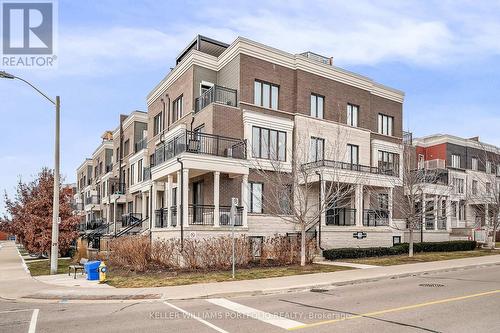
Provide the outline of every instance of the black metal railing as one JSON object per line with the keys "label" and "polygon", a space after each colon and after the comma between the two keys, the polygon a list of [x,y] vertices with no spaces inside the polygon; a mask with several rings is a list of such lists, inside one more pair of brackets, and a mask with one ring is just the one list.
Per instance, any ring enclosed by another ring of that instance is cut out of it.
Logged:
{"label": "black metal railing", "polygon": [[232,106],[236,106],[237,102],[237,90],[226,88],[221,86],[214,85],[210,89],[206,91],[200,96],[195,99],[195,113],[200,111],[207,106],[212,103],[220,103],[226,105]]}
{"label": "black metal railing", "polygon": [[142,220],[142,214],[140,213],[134,213],[130,212],[122,215],[122,227],[126,227],[129,226],[135,222],[138,221]]}
{"label": "black metal railing", "polygon": [[143,138],[134,144],[134,152],[136,153],[147,147],[147,138]]}
{"label": "black metal railing", "polygon": [[103,219],[95,219],[88,221],[86,224],[86,230],[95,230],[104,225],[105,224],[105,220]]}
{"label": "black metal railing", "polygon": [[185,131],[167,142],[157,147],[155,151],[155,165],[158,165],[176,156],[181,153],[186,152],[197,154],[209,155],[239,159],[246,159],[246,141],[241,139],[233,138],[218,135],[189,131]]}
{"label": "black metal railing", "polygon": [[446,230],[447,228],[447,218],[445,217],[438,217],[437,224],[437,229],[440,230]]}
{"label": "black metal railing", "polygon": [[172,206],[170,207],[171,215],[171,219],[170,223],[172,227],[176,227],[177,225],[177,206]]}
{"label": "black metal railing", "polygon": [[110,195],[115,194],[125,194],[125,183],[113,182],[111,182],[109,187]]}
{"label": "black metal railing", "polygon": [[151,179],[151,168],[148,166],[143,168],[143,181],[147,181]]}
{"label": "black metal railing", "polygon": [[96,195],[92,195],[90,196],[85,198],[85,205],[94,204],[100,204],[100,197]]}
{"label": "black metal railing", "polygon": [[[219,209],[219,225],[224,226],[231,226],[230,215],[231,206],[220,206]],[[234,226],[242,226],[243,224],[243,207],[239,206],[240,207],[236,207],[235,222]]]}
{"label": "black metal railing", "polygon": [[351,226],[356,225],[356,209],[352,208],[334,208],[332,209],[328,209],[326,213],[326,225],[343,226]]}
{"label": "black metal railing", "polygon": [[413,183],[424,183],[442,185],[449,185],[448,169],[419,169],[412,171],[412,177],[414,178]]}
{"label": "black metal railing", "polygon": [[374,227],[385,226],[389,226],[389,211],[384,209],[364,209],[363,214],[363,226]]}
{"label": "black metal railing", "polygon": [[188,223],[191,225],[214,225],[214,205],[196,205],[190,204],[188,208]]}
{"label": "black metal railing", "polygon": [[355,171],[368,173],[385,175],[394,176],[399,176],[399,171],[395,164],[391,167],[376,167],[337,161],[331,160],[322,160],[317,160],[319,161],[310,162],[302,164],[302,168],[307,170],[308,169],[323,167],[338,169]]}
{"label": "black metal railing", "polygon": [[154,223],[155,221],[155,227],[158,228],[162,228],[163,220],[163,209],[159,209],[155,210],[155,218]]}

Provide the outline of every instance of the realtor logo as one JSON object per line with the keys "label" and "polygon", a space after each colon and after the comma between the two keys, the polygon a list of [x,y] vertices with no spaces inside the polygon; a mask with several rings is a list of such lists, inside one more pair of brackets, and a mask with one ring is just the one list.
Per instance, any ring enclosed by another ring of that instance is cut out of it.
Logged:
{"label": "realtor logo", "polygon": [[53,1],[38,1],[34,0],[29,2],[15,1],[3,1],[2,4],[2,65],[10,67],[53,67],[53,63],[56,58],[54,54],[55,48],[56,15],[55,4]]}

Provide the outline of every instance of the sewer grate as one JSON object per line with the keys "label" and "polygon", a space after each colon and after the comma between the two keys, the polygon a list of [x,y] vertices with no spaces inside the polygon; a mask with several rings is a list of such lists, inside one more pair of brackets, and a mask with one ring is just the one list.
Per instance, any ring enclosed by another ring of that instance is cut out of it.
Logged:
{"label": "sewer grate", "polygon": [[419,286],[424,287],[444,287],[445,285],[437,283],[425,283],[423,284],[419,284]]}

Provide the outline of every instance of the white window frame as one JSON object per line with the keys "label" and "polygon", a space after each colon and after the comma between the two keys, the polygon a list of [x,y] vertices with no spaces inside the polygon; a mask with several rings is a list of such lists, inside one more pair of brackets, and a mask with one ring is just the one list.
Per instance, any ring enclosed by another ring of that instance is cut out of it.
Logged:
{"label": "white window frame", "polygon": [[[311,138],[310,136],[309,155],[309,162],[315,162],[319,161],[324,160],[325,156],[325,139],[323,138],[316,137],[312,136]],[[320,147],[321,145],[321,149],[319,149]]]}
{"label": "white window frame", "polygon": [[478,158],[476,157],[472,157],[471,160],[471,166],[472,170],[477,171],[478,169]]}
{"label": "white window frame", "polygon": [[324,119],[324,100],[325,100],[324,96],[318,94],[312,93],[311,92],[310,103],[310,115],[313,117],[320,119]]}
{"label": "white window frame", "polygon": [[378,116],[378,133],[381,134],[389,136],[393,136],[394,117],[379,113]]}
{"label": "white window frame", "polygon": [[347,124],[350,126],[354,127],[358,127],[359,111],[359,106],[357,105],[352,104],[348,103],[347,106]]}
{"label": "white window frame", "polygon": [[451,157],[451,167],[454,168],[461,168],[461,156],[456,154],[452,154]]}
{"label": "white window frame", "polygon": [[254,104],[258,106],[277,110],[279,106],[279,86],[275,84],[268,82],[263,81],[256,79],[254,82]]}

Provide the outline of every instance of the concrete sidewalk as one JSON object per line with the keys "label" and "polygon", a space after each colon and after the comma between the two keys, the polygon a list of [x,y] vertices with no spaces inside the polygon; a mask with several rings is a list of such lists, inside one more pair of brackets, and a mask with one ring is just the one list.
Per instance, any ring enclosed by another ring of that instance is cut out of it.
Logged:
{"label": "concrete sidewalk", "polygon": [[330,287],[376,280],[387,278],[409,276],[423,273],[453,270],[469,267],[491,265],[500,265],[500,255],[495,255],[452,260],[381,267],[325,273],[321,273],[254,280],[235,281],[154,288],[94,288],[57,286],[46,284],[31,277],[23,268],[21,259],[18,254],[17,250],[12,242],[4,242],[0,252],[0,297],[10,299],[69,300],[104,300],[108,301],[145,300],[155,300],[205,298],[257,295],[288,292]]}

